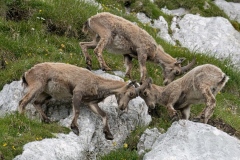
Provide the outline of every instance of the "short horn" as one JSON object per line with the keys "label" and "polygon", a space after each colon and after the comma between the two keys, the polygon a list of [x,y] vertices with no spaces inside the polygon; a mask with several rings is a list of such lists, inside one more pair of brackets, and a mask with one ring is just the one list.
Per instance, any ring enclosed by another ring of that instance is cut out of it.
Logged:
{"label": "short horn", "polygon": [[187,65],[181,68],[182,73],[186,72],[192,68],[194,67],[192,66],[194,66],[196,62],[196,58],[195,58],[191,61],[192,62]]}
{"label": "short horn", "polygon": [[148,78],[147,80],[143,82],[143,84],[135,89],[136,93],[139,94],[139,92],[145,90],[147,87],[151,85],[153,81],[152,78]]}

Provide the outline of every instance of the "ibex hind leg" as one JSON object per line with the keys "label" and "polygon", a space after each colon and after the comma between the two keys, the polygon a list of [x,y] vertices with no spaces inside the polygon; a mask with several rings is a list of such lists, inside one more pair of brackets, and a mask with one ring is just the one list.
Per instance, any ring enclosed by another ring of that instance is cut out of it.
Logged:
{"label": "ibex hind leg", "polygon": [[79,44],[81,48],[84,55],[87,67],[86,68],[90,70],[92,69],[92,61],[91,57],[88,53],[87,50],[89,49],[93,49],[97,46],[97,42],[94,40],[90,42],[80,42]]}
{"label": "ibex hind leg", "polygon": [[132,80],[131,72],[132,68],[132,57],[128,56],[129,55],[124,55],[124,64],[126,68],[125,78],[126,77],[127,77]]}
{"label": "ibex hind leg", "polygon": [[97,38],[100,38],[96,47],[94,50],[94,52],[97,57],[99,63],[102,69],[102,70],[106,70],[107,71],[112,69],[107,66],[105,61],[102,55],[102,53],[106,46],[109,42],[111,40],[112,32],[112,31],[107,28],[97,21],[91,21],[91,29],[96,33],[97,33],[99,37]]}
{"label": "ibex hind leg", "polygon": [[42,92],[43,88],[39,83],[39,85],[35,84],[37,85],[31,85],[34,87],[28,87],[28,91],[25,96],[21,99],[19,103],[19,107],[18,110],[20,114],[22,114],[26,111],[25,110],[26,105],[32,101]]}
{"label": "ibex hind leg", "polygon": [[216,101],[215,97],[212,93],[210,88],[208,87],[202,87],[201,90],[203,95],[205,99],[206,106],[202,112],[197,116],[197,120],[198,118],[200,122],[207,123],[210,118],[212,115],[214,111],[214,109],[216,105]]}

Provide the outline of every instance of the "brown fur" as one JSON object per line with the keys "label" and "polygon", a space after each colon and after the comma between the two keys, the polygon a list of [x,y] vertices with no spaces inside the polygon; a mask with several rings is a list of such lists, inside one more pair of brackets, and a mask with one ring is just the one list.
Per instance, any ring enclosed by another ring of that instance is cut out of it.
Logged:
{"label": "brown fur", "polygon": [[164,87],[159,86],[152,84],[151,79],[150,79],[137,89],[140,96],[144,99],[146,103],[149,107],[154,108],[155,104],[159,104],[163,106],[167,107],[170,116],[176,116],[176,110],[180,110],[182,114],[182,119],[189,119],[190,111],[190,106],[193,104],[202,104],[200,103],[206,104],[205,109],[199,115],[197,119],[202,120],[205,124],[209,120],[213,113],[216,103],[215,95],[224,87],[229,78],[222,72],[220,68],[210,64],[206,64],[194,68],[182,77],[172,82],[168,85]]}
{"label": "brown fur", "polygon": [[73,65],[61,63],[53,63],[47,62],[45,63],[41,63],[36,65],[24,73],[22,80],[23,84],[27,87],[27,92],[20,102],[19,105],[19,112],[23,113],[27,104],[31,102],[34,106],[40,113],[42,115],[43,121],[48,122],[50,121],[43,111],[41,107],[44,104],[51,98],[59,100],[72,100],[73,104],[74,116],[71,126],[72,129],[75,134],[79,134],[77,119],[79,115],[80,110],[79,109],[81,103],[86,103],[94,113],[98,114],[102,117],[104,125],[104,132],[107,139],[114,139],[109,129],[107,122],[107,118],[106,113],[99,108],[98,103],[105,99],[107,97],[111,95],[115,95],[120,109],[124,110],[127,106],[130,100],[136,97],[135,88],[132,83],[130,83],[107,79],[96,75],[86,69],[78,67]]}
{"label": "brown fur", "polygon": [[176,75],[179,75],[188,70],[194,65],[195,61],[186,67],[182,70],[181,64],[184,60],[182,59],[177,60],[169,55],[170,54],[165,53],[161,46],[156,43],[152,36],[151,36],[144,30],[139,27],[135,24],[123,18],[106,12],[103,12],[90,17],[83,27],[82,31],[92,36],[93,41],[89,42],[80,42],[79,44],[85,57],[87,66],[90,70],[92,65],[91,58],[86,50],[92,48],[97,57],[101,67],[104,70],[111,70],[106,64],[102,56],[103,49],[106,49],[110,52],[116,53],[124,55],[125,62],[126,68],[126,76],[129,76],[131,79],[132,57],[138,59],[140,68],[141,76],[141,83],[145,80],[147,72],[146,67],[146,61],[148,60],[158,64],[163,68],[164,84],[168,84],[174,79]]}

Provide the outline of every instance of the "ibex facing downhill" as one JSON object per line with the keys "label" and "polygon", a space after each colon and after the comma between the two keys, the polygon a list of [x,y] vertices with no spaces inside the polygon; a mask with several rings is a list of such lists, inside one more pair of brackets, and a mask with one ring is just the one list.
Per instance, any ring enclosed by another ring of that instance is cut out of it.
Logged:
{"label": "ibex facing downhill", "polygon": [[158,86],[153,84],[151,79],[146,80],[140,87],[136,89],[140,96],[144,99],[146,103],[150,108],[154,108],[156,103],[166,107],[168,111],[170,116],[176,118],[176,110],[180,110],[182,115],[182,119],[189,119],[190,111],[190,106],[193,104],[199,104],[203,103],[207,105],[205,108],[199,115],[195,120],[201,121],[207,123],[213,113],[216,102],[215,96],[225,85],[229,78],[222,72],[220,68],[210,64],[204,64],[206,65],[197,66],[182,77],[172,82],[164,87]]}
{"label": "ibex facing downhill", "polygon": [[107,121],[107,116],[105,112],[100,108],[99,109],[98,103],[102,101],[107,97],[111,95],[115,95],[120,109],[123,110],[128,106],[128,102],[132,99],[136,97],[135,87],[133,86],[134,82],[129,83],[115,80],[106,79],[102,77],[96,75],[86,69],[78,67],[73,65],[61,63],[53,63],[47,62],[45,63],[41,63],[36,65],[23,74],[23,78],[22,76],[23,83],[27,90],[27,92],[20,102],[19,105],[19,112],[24,113],[25,108],[28,103],[32,103],[34,106],[40,113],[42,117],[43,121],[47,122],[51,121],[49,119],[43,111],[41,107],[44,104],[50,99],[53,98],[57,100],[72,100],[73,106],[74,116],[71,124],[71,128],[74,133],[78,135],[79,131],[77,121],[78,117],[80,113],[80,104],[83,103],[89,106],[92,111],[97,114],[101,116],[103,121],[104,127],[103,131],[104,131],[106,139],[112,140],[113,136],[110,131]]}
{"label": "ibex facing downhill", "polygon": [[124,56],[124,60],[126,68],[126,76],[131,77],[132,62],[132,58],[136,58],[139,63],[141,75],[141,83],[145,80],[147,72],[146,69],[146,61],[148,60],[155,63],[160,65],[163,69],[163,73],[164,83],[166,85],[172,81],[173,81],[176,76],[181,74],[193,67],[195,61],[194,59],[191,63],[184,67],[181,67],[181,64],[184,60],[184,58],[176,59],[172,57],[168,54],[164,52],[163,48],[159,45],[156,42],[147,32],[139,27],[133,23],[123,18],[106,12],[102,12],[89,18],[83,27],[82,31],[91,35],[93,40],[90,42],[80,42],[79,44],[85,57],[87,68],[91,69],[92,64],[91,59],[87,51],[87,49],[93,48],[95,53],[102,69],[105,70],[111,70],[106,64],[102,56],[103,49],[107,49],[109,52],[121,54]]}

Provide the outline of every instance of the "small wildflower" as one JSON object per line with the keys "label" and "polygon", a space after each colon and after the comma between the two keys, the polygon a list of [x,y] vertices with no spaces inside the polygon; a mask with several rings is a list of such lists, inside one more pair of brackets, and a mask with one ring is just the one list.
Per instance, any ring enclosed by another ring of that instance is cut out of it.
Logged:
{"label": "small wildflower", "polygon": [[128,144],[126,143],[124,143],[123,146],[124,148],[128,148]]}
{"label": "small wildflower", "polygon": [[43,10],[39,10],[39,13],[43,12],[41,11]]}
{"label": "small wildflower", "polygon": [[32,31],[36,30],[34,29],[36,28],[31,28]]}
{"label": "small wildflower", "polygon": [[58,50],[61,52],[64,50],[60,49]]}
{"label": "small wildflower", "polygon": [[5,63],[7,66],[8,63],[5,59]]}
{"label": "small wildflower", "polygon": [[19,137],[23,135],[19,133],[18,133],[17,134]]}
{"label": "small wildflower", "polygon": [[118,144],[115,142],[113,142],[113,146],[116,146]]}
{"label": "small wildflower", "polygon": [[218,92],[218,94],[221,94],[221,92]]}
{"label": "small wildflower", "polygon": [[7,145],[7,143],[5,143],[4,142],[3,147],[6,147]]}
{"label": "small wildflower", "polygon": [[12,149],[15,150],[16,150],[15,146],[12,146]]}
{"label": "small wildflower", "polygon": [[61,44],[61,48],[65,48],[65,45],[63,44]]}

